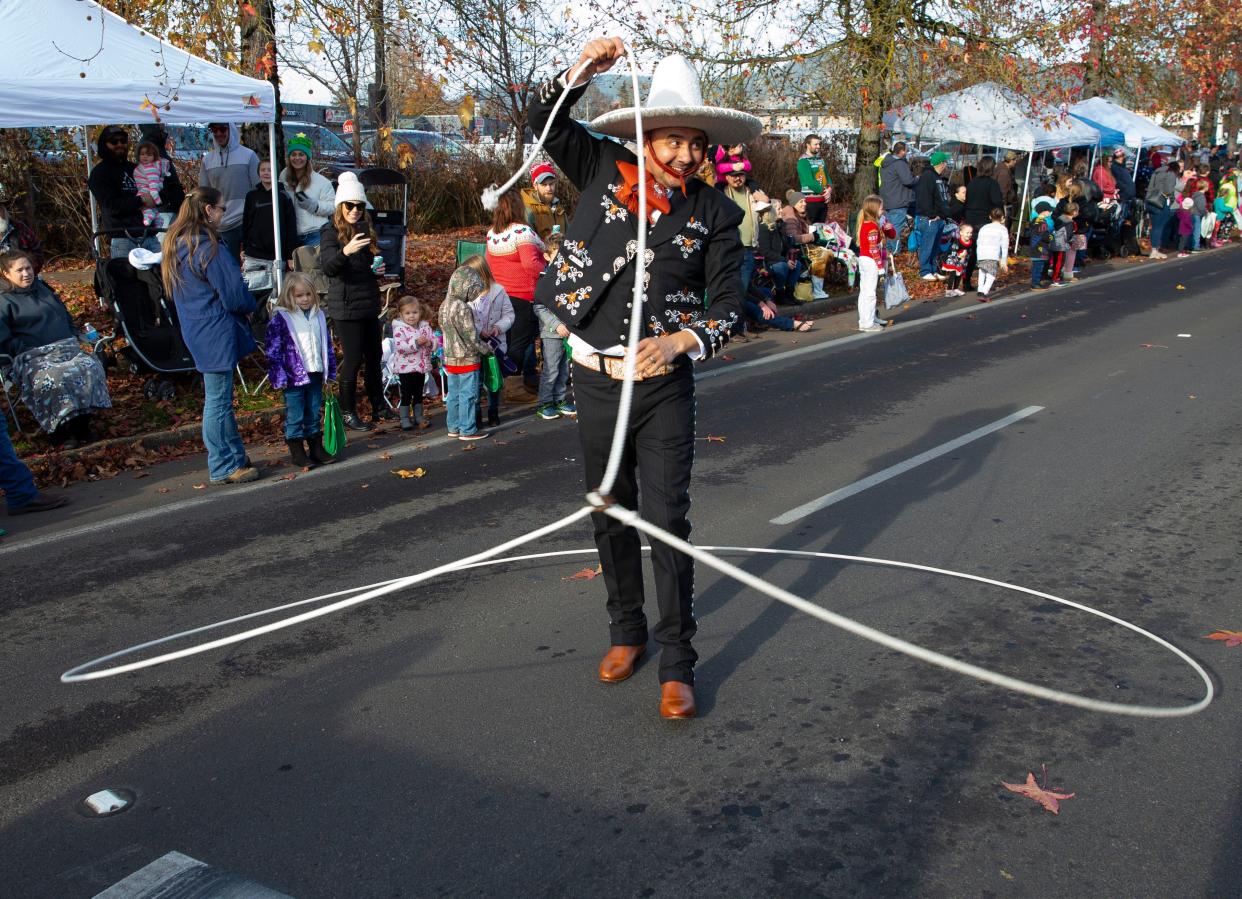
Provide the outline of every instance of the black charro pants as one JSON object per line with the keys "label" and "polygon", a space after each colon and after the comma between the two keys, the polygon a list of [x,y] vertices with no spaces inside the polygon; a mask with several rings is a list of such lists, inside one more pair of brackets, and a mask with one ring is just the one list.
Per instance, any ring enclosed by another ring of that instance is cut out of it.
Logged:
{"label": "black charro pants", "polygon": [[[644,519],[686,540],[692,530],[687,518],[690,505],[689,488],[694,455],[695,405],[693,367],[684,361],[669,375],[635,383],[629,428],[620,470],[610,495],[624,507],[638,510]],[[612,645],[645,645],[648,639],[639,532],[602,513],[593,513],[592,519],[607,592]],[[678,681],[693,685],[693,668],[698,656],[690,644],[696,630],[693,608],[693,560],[653,539],[651,555],[660,617],[652,633],[662,649],[659,672],[659,682]],[[612,441],[622,382],[575,364],[573,378],[588,491],[600,487]]]}

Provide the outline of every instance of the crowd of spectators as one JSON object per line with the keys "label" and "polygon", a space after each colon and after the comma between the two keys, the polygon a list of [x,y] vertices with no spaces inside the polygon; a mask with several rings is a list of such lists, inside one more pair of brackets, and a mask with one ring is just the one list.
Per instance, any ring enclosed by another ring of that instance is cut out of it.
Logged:
{"label": "crowd of spectators", "polygon": [[[239,436],[233,401],[234,369],[255,348],[256,308],[261,312],[271,384],[285,393],[287,442],[293,463],[309,467],[334,461],[323,445],[322,413],[326,386],[336,379],[344,426],[361,432],[394,418],[408,431],[433,427],[422,400],[447,384],[448,435],[474,441],[498,424],[501,399],[535,402],[540,418],[575,417],[564,325],[534,302],[536,282],[561,251],[571,209],[557,194],[557,172],[545,162],[532,168],[529,187],[501,196],[481,253],[455,272],[437,319],[413,296],[384,302],[380,285],[386,273],[363,184],[345,172],[335,186],[314,168],[313,144],[301,134],[289,139],[287,165],[276,177],[282,232],[278,246],[272,222],[273,165],[240,144],[236,125],[213,122],[197,188],[186,194],[160,134],[142,142],[131,160],[129,131],[116,125],[101,129],[89,182],[114,259],[138,249],[162,254],[162,280],[204,388],[203,433],[212,484],[241,483],[258,477]],[[739,207],[746,319],[735,327],[742,339],[750,326],[809,331],[812,323],[778,308],[825,296],[828,273],[858,286],[858,329],[866,333],[884,330],[876,311],[878,281],[899,251],[916,252],[920,278],[944,283],[947,296],[973,291],[985,302],[998,275],[1007,270],[1014,228],[1023,218],[1034,289],[1075,281],[1096,245],[1115,252],[1146,227],[1155,259],[1218,246],[1238,231],[1238,162],[1221,147],[1152,151],[1138,166],[1122,146],[1089,165],[1087,157],[978,156],[953,172],[945,152],[918,161],[900,140],[877,159],[878,193],[861,199],[854,222],[832,221],[833,188],[818,135],[808,135],[795,167],[783,184],[759,185],[745,145],[711,149],[700,176]],[[44,252],[33,230],[10,217],[8,199],[0,188],[0,368],[53,444],[70,449],[92,440],[91,414],[110,405],[105,372],[55,292],[39,277]],[[59,504],[35,492],[13,455],[5,426],[0,461],[10,509],[38,510]],[[292,268],[298,247],[313,249],[321,282],[289,272],[277,297],[278,274]],[[360,373],[371,414],[365,420],[356,395]],[[385,388],[400,383],[399,403],[389,404]]]}

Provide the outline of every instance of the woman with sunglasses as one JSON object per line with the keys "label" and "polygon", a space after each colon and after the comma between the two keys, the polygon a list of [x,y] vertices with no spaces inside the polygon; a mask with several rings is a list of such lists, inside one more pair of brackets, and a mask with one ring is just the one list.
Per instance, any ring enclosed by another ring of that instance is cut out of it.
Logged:
{"label": "woman with sunglasses", "polygon": [[226,211],[221,192],[213,187],[198,187],[188,195],[164,238],[162,276],[165,291],[175,304],[182,336],[204,381],[204,397],[202,433],[207,452],[210,481],[215,485],[238,484],[258,479],[258,471],[251,465],[239,433],[233,406],[233,376],[238,362],[256,348],[248,318],[257,306],[243,279],[238,263],[221,238],[218,227]]}
{"label": "woman with sunglasses", "polygon": [[382,261],[375,263],[378,246],[366,207],[367,200],[363,186],[353,172],[344,172],[339,177],[335,197],[335,214],[320,230],[320,265],[328,281],[326,300],[328,314],[343,348],[343,359],[339,368],[340,404],[346,426],[352,430],[371,431],[374,425],[363,420],[356,412],[356,383],[359,370],[365,361],[365,388],[372,407],[372,421],[395,420],[396,416],[383,401],[381,381],[382,344],[381,303],[378,280],[385,270]]}

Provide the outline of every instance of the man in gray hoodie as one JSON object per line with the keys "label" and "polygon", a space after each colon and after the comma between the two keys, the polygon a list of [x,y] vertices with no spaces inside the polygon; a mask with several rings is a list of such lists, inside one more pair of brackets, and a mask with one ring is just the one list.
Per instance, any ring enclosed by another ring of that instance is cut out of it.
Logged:
{"label": "man in gray hoodie", "polygon": [[[908,149],[906,143],[898,140],[880,164],[880,183],[879,194],[883,202],[885,216],[900,236],[902,230],[908,216],[908,208],[914,199],[914,187],[917,182],[906,159]],[[896,254],[899,238],[888,240],[889,254]]]}
{"label": "man in gray hoodie", "polygon": [[237,125],[229,123],[211,123],[208,127],[216,146],[204,154],[199,179],[200,186],[212,186],[220,191],[225,210],[218,226],[220,238],[231,251],[236,259],[239,255],[243,228],[243,216],[246,196],[259,182],[258,170],[259,159],[253,151],[241,145]]}

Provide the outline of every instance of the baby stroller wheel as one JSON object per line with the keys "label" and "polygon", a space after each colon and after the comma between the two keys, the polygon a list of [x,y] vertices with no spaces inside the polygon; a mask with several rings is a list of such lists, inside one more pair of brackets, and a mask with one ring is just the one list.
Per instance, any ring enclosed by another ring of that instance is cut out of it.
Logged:
{"label": "baby stroller wheel", "polygon": [[1127,258],[1131,255],[1131,251],[1129,247],[1123,243],[1119,249],[1118,254],[1120,258]]}

